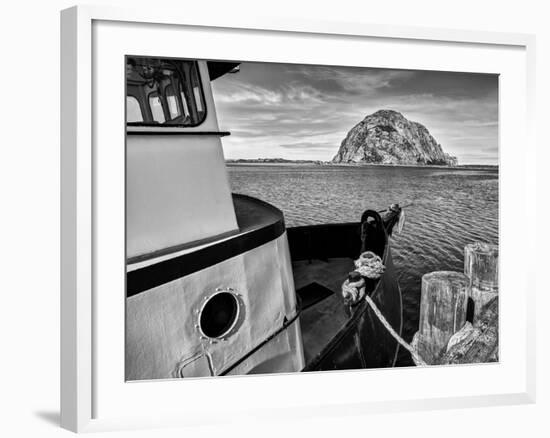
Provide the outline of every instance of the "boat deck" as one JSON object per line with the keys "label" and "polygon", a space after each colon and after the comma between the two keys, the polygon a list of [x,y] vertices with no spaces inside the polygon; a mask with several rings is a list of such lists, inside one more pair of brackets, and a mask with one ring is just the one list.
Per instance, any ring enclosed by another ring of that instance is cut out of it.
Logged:
{"label": "boat deck", "polygon": [[347,277],[348,273],[354,269],[353,259],[349,258],[330,258],[325,260],[302,260],[293,262],[294,279],[297,292],[302,300],[302,311],[300,319],[306,364],[315,358],[344,325],[348,321],[348,317],[345,313],[341,292],[341,285]]}
{"label": "boat deck", "polygon": [[232,194],[237,223],[239,228],[239,234],[243,234],[278,224],[283,222],[283,216],[280,210],[260,200],[248,196],[236,194]]}

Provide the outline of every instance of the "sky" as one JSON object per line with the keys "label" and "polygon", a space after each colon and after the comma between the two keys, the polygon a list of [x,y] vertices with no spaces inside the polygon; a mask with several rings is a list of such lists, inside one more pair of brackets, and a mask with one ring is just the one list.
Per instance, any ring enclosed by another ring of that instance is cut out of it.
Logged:
{"label": "sky", "polygon": [[320,160],[327,161],[332,159],[349,130],[367,116],[381,109],[390,109],[402,113],[407,119],[423,124],[441,145],[444,151],[458,158],[460,164],[498,164],[498,76],[485,74],[303,65],[241,62],[239,73],[225,75],[213,81],[212,85],[220,129],[230,131],[231,135],[222,139],[225,157],[229,159],[246,158],[275,158]]}

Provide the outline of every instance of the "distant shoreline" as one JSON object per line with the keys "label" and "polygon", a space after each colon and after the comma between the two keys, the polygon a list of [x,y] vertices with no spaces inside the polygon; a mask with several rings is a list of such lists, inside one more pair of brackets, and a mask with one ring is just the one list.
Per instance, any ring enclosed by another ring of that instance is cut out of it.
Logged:
{"label": "distant shoreline", "polygon": [[405,164],[366,163],[337,163],[309,160],[293,160],[273,159],[271,162],[270,159],[261,159],[257,160],[253,159],[243,159],[233,160],[226,160],[226,164],[233,166],[310,166],[333,167],[400,167],[413,168],[448,169],[498,169],[500,165],[482,164],[468,164],[451,166],[447,165],[437,165]]}

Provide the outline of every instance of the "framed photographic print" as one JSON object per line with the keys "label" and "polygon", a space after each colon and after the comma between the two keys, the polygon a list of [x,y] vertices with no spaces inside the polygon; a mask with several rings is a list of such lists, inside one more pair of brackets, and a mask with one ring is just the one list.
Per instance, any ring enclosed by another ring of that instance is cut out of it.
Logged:
{"label": "framed photographic print", "polygon": [[534,165],[527,160],[535,146],[531,137],[533,41],[532,36],[335,23],[283,22],[272,19],[252,21],[77,6],[62,12],[62,426],[74,431],[198,424],[214,416],[220,422],[249,415],[316,415],[529,402],[534,399],[533,282],[528,259],[516,256],[531,252],[534,237],[518,233],[516,211],[534,203]]}

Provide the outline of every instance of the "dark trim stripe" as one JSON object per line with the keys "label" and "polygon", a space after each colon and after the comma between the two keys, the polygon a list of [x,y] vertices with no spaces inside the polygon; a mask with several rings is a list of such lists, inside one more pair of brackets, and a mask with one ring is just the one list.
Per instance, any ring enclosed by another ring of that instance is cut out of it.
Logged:
{"label": "dark trim stripe", "polygon": [[127,130],[127,135],[168,135],[191,136],[217,136],[222,137],[231,135],[230,131],[185,131],[175,130],[175,128],[162,128],[162,130],[135,130]]}
{"label": "dark trim stripe", "polygon": [[233,237],[213,245],[136,270],[127,273],[127,297],[129,297],[209,267],[256,248],[281,236],[285,231],[284,219],[281,214],[280,219],[262,227]]}

